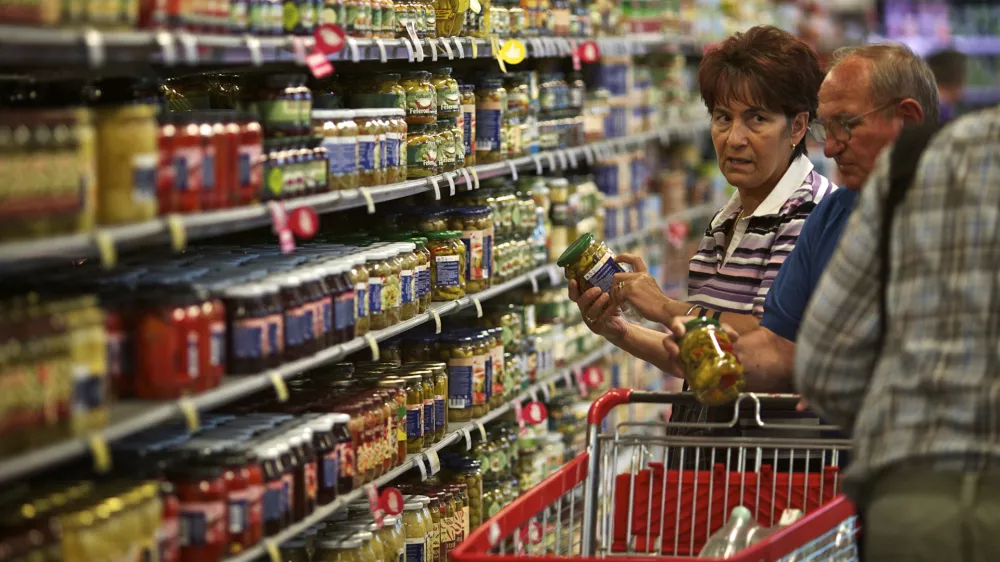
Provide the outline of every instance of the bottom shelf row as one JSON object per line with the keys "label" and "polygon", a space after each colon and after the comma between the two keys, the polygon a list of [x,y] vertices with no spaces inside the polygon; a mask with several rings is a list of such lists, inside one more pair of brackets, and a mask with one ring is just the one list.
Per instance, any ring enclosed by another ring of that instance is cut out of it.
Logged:
{"label": "bottom shelf row", "polygon": [[[289,401],[265,403],[255,396],[222,411],[203,417],[201,430],[190,436],[182,428],[168,425],[118,442],[113,450],[115,472],[81,481],[78,467],[50,475],[33,487],[15,491],[5,503],[2,542],[17,561],[41,554],[52,560],[77,561],[137,559],[192,562],[260,560],[364,562],[441,561],[470,531],[582,450],[586,421],[580,404],[613,384],[629,383],[624,360],[607,344],[595,346],[593,336],[580,340],[591,352],[577,349],[549,365],[534,365],[534,377],[507,378],[517,382],[488,411],[463,422],[429,424],[428,443],[420,444],[417,424],[458,403],[425,401],[423,391],[445,363],[358,362],[337,364],[322,376],[296,380]],[[331,396],[350,397],[331,413],[317,412],[316,403]],[[382,517],[382,508],[399,515]]]}

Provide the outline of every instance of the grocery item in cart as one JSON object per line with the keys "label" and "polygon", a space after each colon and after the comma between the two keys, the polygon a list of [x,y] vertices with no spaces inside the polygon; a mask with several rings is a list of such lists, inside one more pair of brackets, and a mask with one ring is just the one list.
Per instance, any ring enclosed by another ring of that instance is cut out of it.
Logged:
{"label": "grocery item in cart", "polygon": [[746,385],[743,373],[743,366],[733,352],[733,344],[717,320],[703,317],[692,320],[685,324],[686,333],[680,342],[680,359],[685,372],[685,377],[698,401],[709,406],[717,406],[734,401]]}
{"label": "grocery item in cart", "polygon": [[732,511],[729,519],[724,526],[708,538],[698,557],[703,558],[729,558],[749,545],[749,538],[759,527],[748,508],[741,506],[737,506]]}
{"label": "grocery item in cart", "polygon": [[593,287],[600,287],[603,293],[610,293],[614,275],[626,271],[614,261],[615,255],[604,243],[597,241],[592,233],[586,233],[581,236],[562,253],[557,261],[557,265],[564,268],[567,279],[576,280],[581,291],[585,291]]}

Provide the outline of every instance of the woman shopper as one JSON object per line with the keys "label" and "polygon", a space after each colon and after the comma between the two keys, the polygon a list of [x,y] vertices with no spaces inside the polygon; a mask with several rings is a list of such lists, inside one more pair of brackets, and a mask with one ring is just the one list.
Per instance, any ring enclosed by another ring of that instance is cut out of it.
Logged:
{"label": "woman shopper", "polygon": [[[595,287],[581,294],[575,282],[570,280],[569,294],[579,307],[589,328],[620,348],[678,377],[682,374],[664,346],[664,334],[626,321],[619,309],[625,302],[643,318],[668,326],[676,316],[711,315],[742,334],[757,328],[765,297],[781,265],[794,246],[803,222],[821,198],[834,189],[833,183],[815,171],[806,154],[805,137],[810,121],[815,117],[823,74],[816,54],[804,42],[773,26],[757,26],[729,38],[703,56],[698,76],[701,96],[710,114],[712,139],[721,172],[737,192],[714,216],[689,266],[688,296],[686,302],[665,297],[639,257],[623,253],[617,261],[631,265],[634,272],[616,275],[610,295]],[[684,414],[686,421],[706,420],[700,410],[695,420]],[[732,410],[728,408],[724,419],[731,419]]]}

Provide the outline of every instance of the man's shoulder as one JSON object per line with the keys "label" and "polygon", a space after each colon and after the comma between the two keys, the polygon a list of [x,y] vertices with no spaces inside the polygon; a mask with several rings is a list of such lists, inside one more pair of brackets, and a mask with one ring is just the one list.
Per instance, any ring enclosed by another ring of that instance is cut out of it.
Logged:
{"label": "man's shoulder", "polygon": [[972,143],[997,142],[1000,138],[1000,105],[992,108],[974,112],[960,117],[944,126],[931,143],[931,147],[948,147],[954,143]]}

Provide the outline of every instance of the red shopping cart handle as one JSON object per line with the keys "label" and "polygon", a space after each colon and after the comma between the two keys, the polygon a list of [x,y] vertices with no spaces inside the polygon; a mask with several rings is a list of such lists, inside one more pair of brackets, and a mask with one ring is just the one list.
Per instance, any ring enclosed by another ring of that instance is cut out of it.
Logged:
{"label": "red shopping cart handle", "polygon": [[[652,403],[695,406],[701,405],[691,392],[659,392],[617,388],[610,390],[592,403],[588,416],[588,424],[599,424],[610,411],[617,406],[632,403]],[[801,397],[793,394],[771,394],[747,393],[740,395],[737,404],[741,412],[753,412],[758,406],[769,411],[780,410],[794,411]]]}

